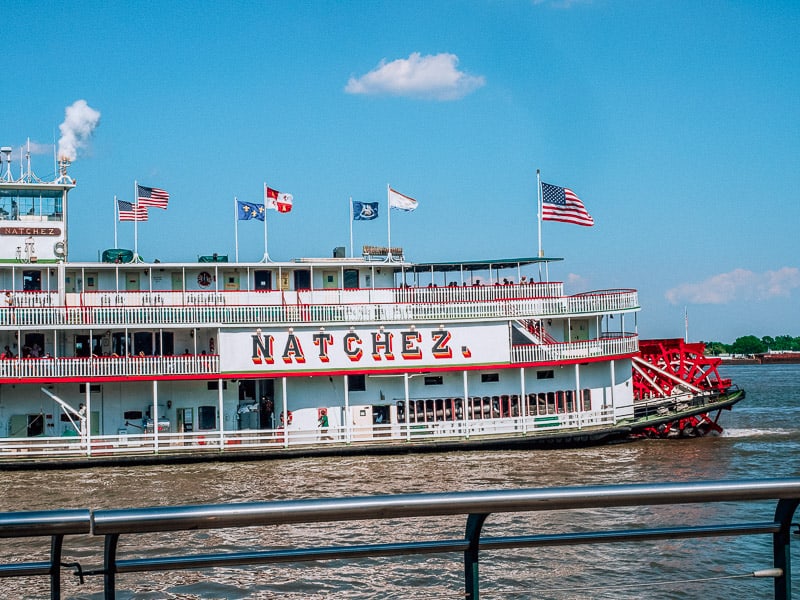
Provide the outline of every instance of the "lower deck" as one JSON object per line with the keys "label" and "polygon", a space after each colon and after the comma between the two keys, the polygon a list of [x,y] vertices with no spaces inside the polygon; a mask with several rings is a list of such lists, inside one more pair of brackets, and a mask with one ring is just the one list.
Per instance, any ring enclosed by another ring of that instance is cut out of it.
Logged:
{"label": "lower deck", "polygon": [[[617,420],[612,409],[496,416],[475,411],[468,419],[453,412],[450,417],[421,422],[397,421],[398,407],[392,407],[389,422],[381,423],[358,418],[371,414],[373,421],[381,419],[382,411],[371,411],[369,406],[349,406],[348,413],[352,418],[343,418],[338,425],[321,419],[322,409],[300,409],[278,428],[169,432],[164,423],[138,434],[94,435],[89,434],[67,437],[7,438],[0,440],[0,470],[64,468],[147,463],[184,463],[210,461],[284,459],[299,457],[380,454],[400,454],[450,451],[582,447],[645,437],[648,430],[659,423],[678,423],[697,415],[707,420],[707,414],[716,411],[715,424],[722,409],[728,409],[744,397],[744,391],[736,390],[729,394],[704,393],[689,397],[675,397],[669,405],[661,403],[660,408],[667,408],[668,414],[660,411],[657,420],[650,416]],[[318,417],[317,425],[308,427],[298,424],[310,422],[313,417]],[[472,403],[475,407],[482,398],[474,398]],[[538,399],[532,395],[527,406]]]}
{"label": "lower deck", "polygon": [[[243,460],[282,459],[295,457],[367,454],[393,454],[484,449],[583,446],[603,443],[626,435],[629,428],[614,426],[610,411],[590,415],[577,413],[542,418],[534,416],[412,424],[387,424],[364,428],[339,426],[326,428],[302,429],[289,427],[282,429],[172,433],[127,434],[63,438],[7,438],[0,441],[0,470],[35,468],[65,468],[110,464],[193,462],[213,460]],[[363,407],[352,407],[359,412]]]}

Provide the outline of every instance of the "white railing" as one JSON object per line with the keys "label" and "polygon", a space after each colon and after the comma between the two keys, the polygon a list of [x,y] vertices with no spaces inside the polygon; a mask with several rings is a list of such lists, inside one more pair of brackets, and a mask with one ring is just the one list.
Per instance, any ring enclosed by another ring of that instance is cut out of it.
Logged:
{"label": "white railing", "polygon": [[101,357],[79,358],[74,357],[52,358],[19,358],[0,360],[0,379],[41,379],[64,378],[89,379],[108,377],[117,378],[121,377],[187,375],[208,375],[210,378],[219,374],[219,355],[180,355],[178,356],[149,356]]}
{"label": "white railing", "polygon": [[563,296],[563,283],[559,282],[543,283],[496,285],[450,286],[438,287],[405,287],[394,290],[396,303],[439,303],[462,302],[488,302],[498,300],[504,300],[530,298],[555,298]]}
{"label": "white railing", "polygon": [[522,344],[512,346],[512,363],[520,363],[545,362],[583,359],[638,353],[638,335],[628,334],[622,337],[617,337],[548,344]]}
{"label": "white railing", "polygon": [[[563,297],[563,283],[538,283],[522,285],[459,286],[420,288],[413,287],[391,288],[329,289],[250,291],[130,291],[73,293],[66,294],[66,305],[71,306],[91,307],[124,306],[132,307],[149,306],[220,306],[265,305],[269,306],[346,304],[488,302],[501,300]],[[18,295],[24,299],[30,293],[26,292]]]}
{"label": "white railing", "polygon": [[607,426],[615,423],[612,410],[578,413],[563,413],[555,415],[499,418],[419,423],[396,423],[358,427],[331,427],[324,433],[318,429],[281,429],[229,431],[209,430],[190,433],[126,434],[91,436],[8,438],[0,438],[0,460],[94,456],[151,454],[197,452],[227,452],[265,450],[278,450],[292,447],[331,446],[361,444],[377,445],[456,440],[502,435],[511,437],[534,436],[540,433],[551,434],[556,431],[579,430],[596,426]]}
{"label": "white railing", "polygon": [[[574,315],[586,315],[638,309],[638,297],[636,291],[616,291],[589,295],[555,298],[529,298],[485,301],[421,302],[408,303],[380,302],[316,304],[304,302],[312,297],[299,291],[300,303],[279,303],[265,302],[246,304],[214,303],[226,299],[219,295],[193,297],[192,303],[180,305],[151,301],[153,297],[136,297],[142,304],[128,304],[134,297],[116,294],[124,300],[119,303],[82,306],[35,307],[19,306],[0,308],[0,327],[74,326],[101,327],[149,325],[189,325],[201,323],[211,326],[240,324],[337,322],[346,323],[409,320],[420,321],[431,320],[519,318],[536,319]],[[273,301],[278,297],[268,292],[262,299]],[[343,291],[331,291],[330,296],[347,293]],[[502,288],[532,286],[498,286]]]}

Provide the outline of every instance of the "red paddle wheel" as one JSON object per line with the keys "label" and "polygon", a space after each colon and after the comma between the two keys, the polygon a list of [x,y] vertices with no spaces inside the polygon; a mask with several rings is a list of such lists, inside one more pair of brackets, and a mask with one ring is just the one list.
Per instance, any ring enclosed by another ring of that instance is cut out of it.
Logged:
{"label": "red paddle wheel", "polygon": [[[656,414],[668,414],[667,404],[671,404],[673,409],[680,412],[689,406],[689,401],[697,396],[725,394],[731,386],[731,380],[720,377],[718,369],[722,359],[704,356],[705,345],[701,343],[687,343],[679,339],[640,340],[640,355],[633,358],[633,379],[635,403],[645,406],[656,405]],[[671,420],[663,418],[658,425],[646,427],[637,434],[649,437],[671,437],[678,436],[691,437],[705,434],[711,431],[722,432],[717,422],[719,415],[713,421],[705,412]],[[663,402],[659,407],[659,400]]]}

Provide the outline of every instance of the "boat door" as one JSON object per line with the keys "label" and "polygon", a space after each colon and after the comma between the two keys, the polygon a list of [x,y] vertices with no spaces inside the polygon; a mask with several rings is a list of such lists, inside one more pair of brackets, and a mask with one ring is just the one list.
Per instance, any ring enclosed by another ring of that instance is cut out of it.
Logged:
{"label": "boat door", "polygon": [[208,406],[198,406],[198,430],[213,430],[217,428],[217,407],[212,405]]}
{"label": "boat door", "polygon": [[311,277],[310,270],[304,269],[294,271],[294,290],[307,290],[311,289]]}
{"label": "boat door", "polygon": [[587,341],[589,338],[589,323],[587,319],[573,319],[569,321],[569,330],[570,328],[568,339],[571,341]]}
{"label": "boat door", "polygon": [[76,280],[78,279],[78,275],[76,271],[66,271],[65,276],[65,293],[76,293]]}
{"label": "boat door", "polygon": [[171,289],[174,291],[184,291],[183,275],[179,272],[171,272]]}
{"label": "boat door", "polygon": [[352,430],[352,439],[357,440],[372,439],[373,435],[373,407],[370,405],[355,405],[350,407]]}
{"label": "boat door", "polygon": [[92,352],[90,345],[90,339],[88,335],[75,334],[74,339],[74,343],[73,354],[75,357],[88,358]]}
{"label": "boat door", "polygon": [[274,427],[274,400],[275,394],[274,383],[274,379],[265,379],[259,381],[259,396],[261,399],[259,405],[259,429],[269,429]]}
{"label": "boat door", "polygon": [[272,272],[267,270],[255,270],[254,273],[254,289],[258,291],[267,291],[272,289]]}
{"label": "boat door", "polygon": [[23,270],[23,291],[42,291],[41,283],[42,279],[40,270]]}
{"label": "boat door", "polygon": [[99,276],[98,272],[85,272],[84,291],[87,292],[98,292],[98,280]]}
{"label": "boat door", "polygon": [[356,269],[345,269],[343,275],[343,281],[345,289],[356,289],[360,288],[359,277],[359,271]]}
{"label": "boat door", "polygon": [[126,278],[126,291],[140,291],[140,279],[138,271],[127,271],[125,276]]}
{"label": "boat door", "polygon": [[327,270],[322,272],[323,278],[323,289],[338,289],[338,272],[334,270]]}
{"label": "boat door", "polygon": [[230,291],[236,291],[240,289],[239,277],[239,273],[231,271],[232,272],[224,272],[223,275],[224,285],[224,289]]}
{"label": "boat door", "polygon": [[17,415],[11,415],[9,422],[9,437],[31,437],[44,435],[44,414],[19,414]]}
{"label": "boat door", "polygon": [[190,408],[178,408],[176,413],[177,429],[177,433],[190,433],[194,431],[193,408],[189,407]]}
{"label": "boat door", "polygon": [[151,356],[155,355],[153,341],[153,333],[149,331],[136,331],[133,335],[133,354],[142,354],[146,356]]}

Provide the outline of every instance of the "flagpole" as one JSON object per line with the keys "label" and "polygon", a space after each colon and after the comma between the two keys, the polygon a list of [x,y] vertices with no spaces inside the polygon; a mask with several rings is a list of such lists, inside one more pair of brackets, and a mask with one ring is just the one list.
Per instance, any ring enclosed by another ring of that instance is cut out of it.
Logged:
{"label": "flagpole", "polygon": [[238,263],[239,261],[238,235],[238,199],[235,195],[234,200],[234,212],[235,234],[235,262]]}
{"label": "flagpole", "polygon": [[387,260],[391,262],[392,253],[391,240],[391,221],[390,217],[391,213],[390,188],[390,184],[387,184],[387,219],[388,237]]}
{"label": "flagpole", "polygon": [[118,206],[117,197],[115,194],[114,197],[114,249],[118,248],[117,224],[118,218]]}
{"label": "flagpole", "polygon": [[689,332],[688,311],[688,307],[689,306],[685,305],[684,310],[684,318],[685,334],[684,339],[685,343],[689,344]]}
{"label": "flagpole", "polygon": [[350,218],[349,222],[350,232],[350,258],[353,258],[353,216],[354,218],[353,212],[353,208],[352,197],[350,197],[349,202],[349,214]]}
{"label": "flagpole", "polygon": [[538,252],[537,256],[540,258],[543,257],[542,246],[542,192],[540,170],[537,168],[537,210],[538,232]]}
{"label": "flagpole", "polygon": [[134,223],[135,227],[134,254],[133,262],[141,262],[138,253],[138,183],[135,179],[134,186]]}
{"label": "flagpole", "polygon": [[[542,213],[543,209],[542,204],[542,188],[541,183],[540,170],[537,168],[537,209],[538,235],[537,233],[538,241],[538,251],[537,258],[543,258],[542,241]],[[539,279],[541,282],[541,263],[539,263]]]}
{"label": "flagpole", "polygon": [[268,209],[267,186],[265,181],[264,183],[264,254],[262,262],[269,262],[268,248],[267,241],[267,221]]}

